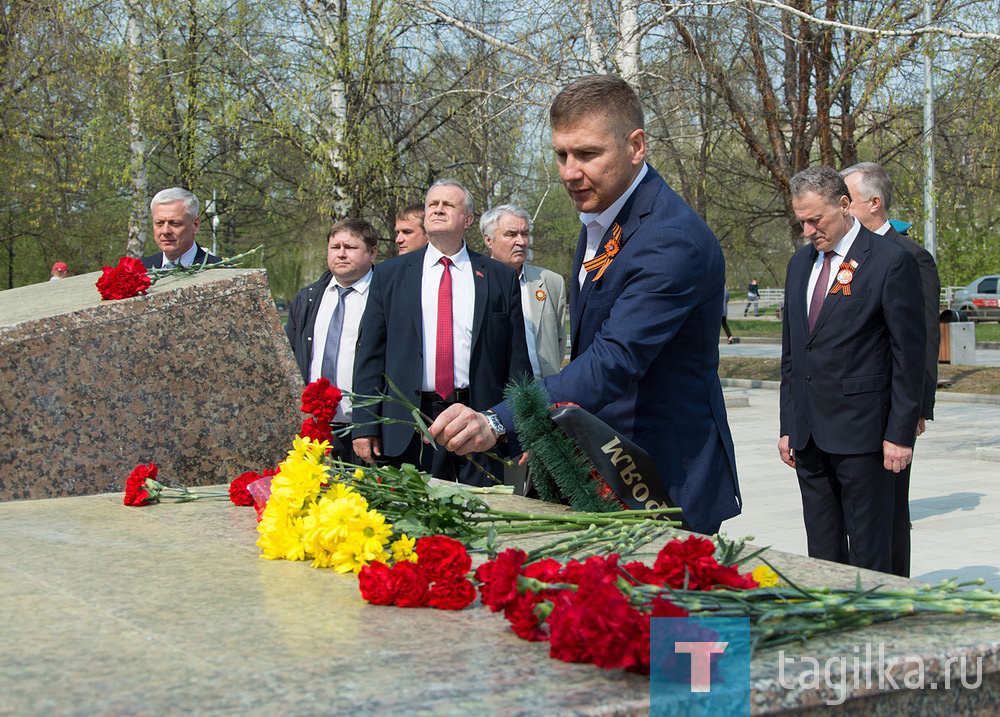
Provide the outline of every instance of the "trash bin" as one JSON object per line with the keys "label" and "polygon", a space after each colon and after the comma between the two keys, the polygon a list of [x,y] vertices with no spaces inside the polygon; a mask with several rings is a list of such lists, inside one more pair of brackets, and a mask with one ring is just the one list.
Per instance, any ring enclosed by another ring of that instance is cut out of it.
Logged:
{"label": "trash bin", "polygon": [[941,338],[938,359],[939,363],[949,363],[955,365],[975,365],[975,330],[973,322],[967,321],[963,311],[949,309],[941,312],[940,317]]}

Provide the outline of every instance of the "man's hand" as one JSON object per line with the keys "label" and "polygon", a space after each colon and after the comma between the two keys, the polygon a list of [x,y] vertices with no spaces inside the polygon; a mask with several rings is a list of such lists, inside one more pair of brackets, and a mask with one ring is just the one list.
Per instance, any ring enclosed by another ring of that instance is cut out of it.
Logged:
{"label": "man's hand", "polygon": [[916,431],[916,436],[919,437],[925,432],[926,428],[926,419],[922,417],[918,419]]}
{"label": "man's hand", "polygon": [[796,465],[794,456],[794,452],[789,446],[789,435],[784,435],[780,437],[778,444],[779,455],[782,461],[794,469]]}
{"label": "man's hand", "polygon": [[900,445],[884,440],[883,445],[884,466],[886,470],[890,470],[895,473],[899,473],[909,465],[912,459],[912,448]]}
{"label": "man's hand", "polygon": [[374,436],[368,436],[353,439],[352,444],[354,452],[358,458],[370,465],[374,463],[376,457],[381,457],[380,447],[378,438]]}
{"label": "man's hand", "polygon": [[486,417],[482,414],[464,405],[456,403],[450,406],[438,416],[429,428],[431,434],[438,444],[459,455],[489,450],[497,444],[497,438]]}

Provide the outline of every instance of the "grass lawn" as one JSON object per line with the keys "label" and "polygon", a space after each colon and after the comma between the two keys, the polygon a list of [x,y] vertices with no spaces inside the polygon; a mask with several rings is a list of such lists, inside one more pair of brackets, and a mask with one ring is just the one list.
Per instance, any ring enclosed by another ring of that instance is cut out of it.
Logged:
{"label": "grass lawn", "polygon": [[[939,364],[939,380],[954,381],[948,389],[938,388],[939,392],[972,393],[1000,395],[1000,367],[953,366],[948,364]],[[720,357],[719,377],[780,381],[780,358]]]}
{"label": "grass lawn", "polygon": [[[781,338],[782,326],[781,322],[771,319],[730,319],[728,323],[733,335],[739,337],[766,337]],[[976,340],[980,342],[1000,342],[1000,323],[993,322],[991,323],[977,323],[975,327]],[[724,336],[724,332],[720,330],[720,336]]]}

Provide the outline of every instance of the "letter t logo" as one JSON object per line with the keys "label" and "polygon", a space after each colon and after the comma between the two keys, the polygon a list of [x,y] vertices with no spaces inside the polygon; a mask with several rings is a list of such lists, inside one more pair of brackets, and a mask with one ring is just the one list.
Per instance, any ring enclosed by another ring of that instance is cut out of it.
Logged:
{"label": "letter t logo", "polygon": [[711,654],[724,654],[729,642],[701,642],[691,641],[689,642],[675,642],[675,652],[691,654],[691,692],[711,692]]}

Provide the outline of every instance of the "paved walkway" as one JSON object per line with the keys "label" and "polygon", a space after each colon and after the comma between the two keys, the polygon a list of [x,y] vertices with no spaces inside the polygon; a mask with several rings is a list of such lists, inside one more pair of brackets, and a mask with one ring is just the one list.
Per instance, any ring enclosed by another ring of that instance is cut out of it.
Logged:
{"label": "paved walkway", "polygon": [[[780,342],[772,343],[752,343],[720,344],[720,356],[774,358],[780,358],[781,354]],[[977,366],[1000,366],[1000,349],[975,349],[975,361]]]}
{"label": "paved walkway", "polygon": [[[975,458],[977,448],[1000,450],[1000,406],[949,401],[936,404],[935,418],[917,444],[911,476],[912,558],[912,578],[932,582],[957,576],[963,579],[985,578],[987,586],[1000,591],[1000,541],[996,538],[1000,527],[1000,463]],[[778,438],[778,390],[725,388],[727,398],[747,398],[750,406],[729,408],[729,421],[733,432],[744,508],[742,515],[723,523],[723,531],[732,536],[754,535],[756,544],[803,555],[807,554],[799,493],[794,471],[779,460],[776,446]],[[725,348],[753,348],[750,344]]]}

